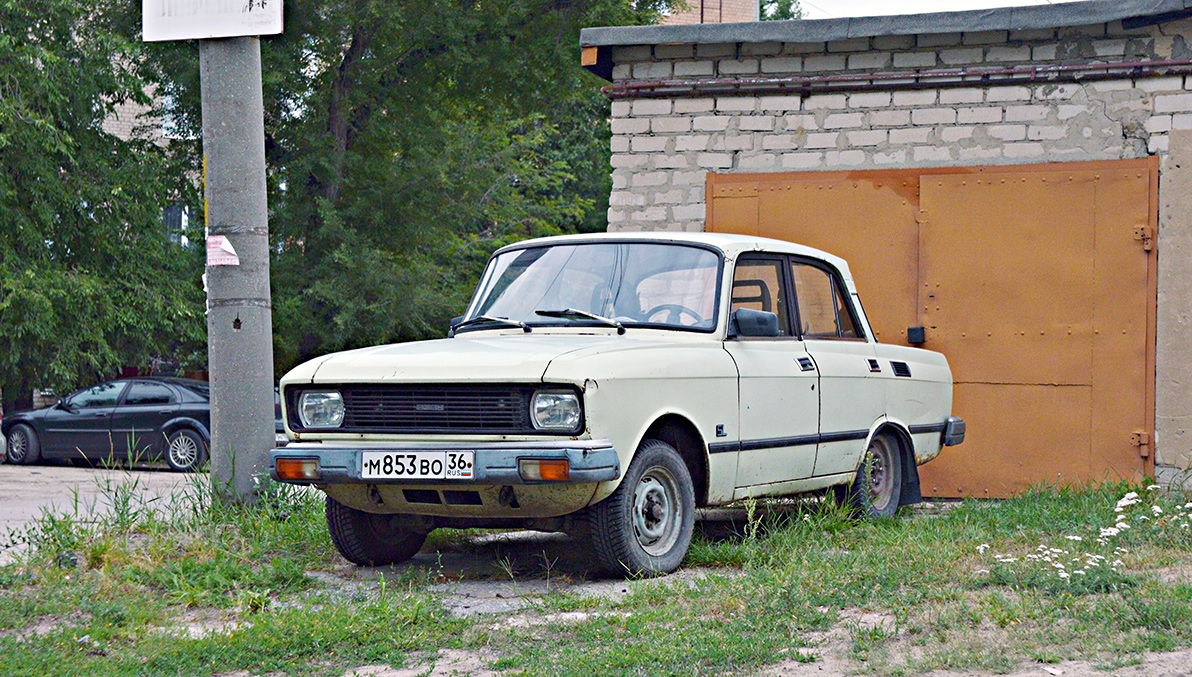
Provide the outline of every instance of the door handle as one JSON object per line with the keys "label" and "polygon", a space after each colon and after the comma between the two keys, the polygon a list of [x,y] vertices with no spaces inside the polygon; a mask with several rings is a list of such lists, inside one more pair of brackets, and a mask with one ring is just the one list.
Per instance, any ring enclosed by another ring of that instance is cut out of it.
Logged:
{"label": "door handle", "polygon": [[812,360],[808,357],[798,357],[797,361],[802,371],[806,372],[815,370],[815,366]]}

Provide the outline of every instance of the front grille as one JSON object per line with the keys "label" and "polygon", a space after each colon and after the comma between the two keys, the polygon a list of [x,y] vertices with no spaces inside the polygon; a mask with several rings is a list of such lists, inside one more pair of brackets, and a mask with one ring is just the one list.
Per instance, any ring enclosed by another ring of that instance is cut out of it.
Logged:
{"label": "front grille", "polygon": [[[531,399],[538,386],[434,384],[416,385],[370,385],[321,386],[318,390],[335,389],[342,394],[345,407],[345,419],[339,431],[403,434],[436,433],[477,434],[541,434],[531,423],[529,409]],[[287,395],[293,397],[289,402],[291,412],[295,412],[300,390],[287,388]],[[291,415],[291,426],[301,430],[301,424]]]}

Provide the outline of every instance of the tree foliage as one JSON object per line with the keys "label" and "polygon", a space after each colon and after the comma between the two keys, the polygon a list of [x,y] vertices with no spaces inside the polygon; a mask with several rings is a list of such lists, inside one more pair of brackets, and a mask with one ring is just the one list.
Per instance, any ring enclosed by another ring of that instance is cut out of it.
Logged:
{"label": "tree foliage", "polygon": [[[271,231],[276,253],[271,263],[275,352],[278,374],[302,360],[337,349],[442,335],[450,317],[463,313],[468,296],[492,247],[524,237],[604,228],[609,189],[607,101],[599,92],[602,81],[580,69],[578,35],[582,26],[639,23],[654,20],[662,3],[631,5],[625,0],[529,0],[494,2],[471,0],[294,0],[286,3],[286,33],[262,40]],[[194,46],[162,46],[155,57],[167,87],[171,118],[197,140],[200,127]]]}
{"label": "tree foliage", "polygon": [[759,9],[759,16],[762,21],[781,20],[794,20],[803,18],[803,12],[799,0],[759,0],[760,4]]}
{"label": "tree foliage", "polygon": [[170,243],[163,220],[163,208],[194,191],[162,147],[145,140],[124,141],[103,131],[103,122],[118,104],[128,101],[147,103],[148,81],[138,66],[141,46],[119,28],[125,3],[44,0],[35,3],[0,0],[0,387],[11,401],[27,394],[35,384],[65,390],[128,364],[145,364],[160,353],[185,354],[200,348],[204,339],[203,299],[200,281],[201,255]]}

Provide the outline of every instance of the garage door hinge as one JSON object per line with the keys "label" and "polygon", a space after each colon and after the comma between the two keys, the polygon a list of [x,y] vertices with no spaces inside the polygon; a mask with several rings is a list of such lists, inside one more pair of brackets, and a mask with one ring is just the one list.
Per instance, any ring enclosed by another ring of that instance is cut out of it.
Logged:
{"label": "garage door hinge", "polygon": [[1137,226],[1134,230],[1134,239],[1141,242],[1144,250],[1148,252],[1154,249],[1155,227],[1149,226]]}
{"label": "garage door hinge", "polygon": [[1131,436],[1132,444],[1138,447],[1140,456],[1144,459],[1150,457],[1151,447],[1151,437],[1149,433],[1145,432],[1134,432]]}

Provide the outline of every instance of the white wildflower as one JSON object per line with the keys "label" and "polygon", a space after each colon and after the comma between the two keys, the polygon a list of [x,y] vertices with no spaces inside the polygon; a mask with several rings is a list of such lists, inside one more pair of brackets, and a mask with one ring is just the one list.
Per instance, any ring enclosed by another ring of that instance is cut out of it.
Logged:
{"label": "white wildflower", "polygon": [[[1123,522],[1118,525],[1118,526],[1121,530],[1125,530],[1131,528],[1130,524],[1127,522]],[[1144,516],[1141,518],[1145,520],[1150,519]]]}
{"label": "white wildflower", "polygon": [[991,572],[990,571],[986,569],[980,569],[976,571],[977,576],[978,575],[987,575]]}
{"label": "white wildflower", "polygon": [[1119,528],[1112,527],[1100,528],[1100,534],[1103,538],[1108,537],[1117,536],[1120,532]]}
{"label": "white wildflower", "polygon": [[1120,522],[1128,518],[1127,517],[1127,516],[1123,514],[1118,514],[1115,519],[1118,522]]}
{"label": "white wildflower", "polygon": [[1087,575],[1086,571],[1082,569],[1078,569],[1073,572],[1073,573],[1083,575]]}
{"label": "white wildflower", "polygon": [[1155,484],[1157,485],[1151,485],[1146,487],[1145,490],[1148,491],[1152,491],[1161,489],[1160,485]]}
{"label": "white wildflower", "polygon": [[[1141,521],[1149,521],[1150,519],[1151,518],[1145,515],[1141,515],[1137,518]],[[1123,528],[1128,528],[1128,525],[1124,524],[1123,523]]]}
{"label": "white wildflower", "polygon": [[1124,566],[1124,563],[1119,559],[1113,562],[1112,565],[1113,568],[1118,568]]}
{"label": "white wildflower", "polygon": [[1061,570],[1058,574],[1059,577],[1063,579],[1067,579],[1071,577],[1070,576],[1067,572]]}
{"label": "white wildflower", "polygon": [[979,554],[984,554],[984,552],[990,547],[988,543],[983,543],[977,547],[977,550]]}
{"label": "white wildflower", "polygon": [[1071,541],[1079,542],[1083,540],[1082,537],[1075,535],[1068,535],[1066,538]]}
{"label": "white wildflower", "polygon": [[1152,505],[1151,508],[1152,513],[1157,516],[1163,514],[1163,510],[1160,506],[1156,505]]}

